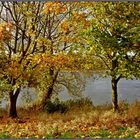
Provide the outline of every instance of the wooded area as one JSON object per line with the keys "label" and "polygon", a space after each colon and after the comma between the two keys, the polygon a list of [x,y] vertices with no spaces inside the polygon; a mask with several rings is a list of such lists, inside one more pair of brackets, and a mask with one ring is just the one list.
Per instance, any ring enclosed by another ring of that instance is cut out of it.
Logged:
{"label": "wooded area", "polygon": [[58,95],[63,86],[67,88],[70,93],[78,96],[84,87],[84,78],[95,74],[99,74],[103,76],[111,76],[112,92],[112,107],[115,113],[120,111],[118,98],[117,85],[120,79],[124,78],[128,79],[133,78],[140,79],[140,2],[38,2],[32,1],[30,2],[0,2],[0,98],[2,99],[6,95],[9,99],[9,117],[14,118],[18,117],[16,105],[21,89],[25,87],[32,87],[36,89],[39,95],[37,104],[34,107],[36,111],[43,111],[44,109],[50,101],[53,95]]}

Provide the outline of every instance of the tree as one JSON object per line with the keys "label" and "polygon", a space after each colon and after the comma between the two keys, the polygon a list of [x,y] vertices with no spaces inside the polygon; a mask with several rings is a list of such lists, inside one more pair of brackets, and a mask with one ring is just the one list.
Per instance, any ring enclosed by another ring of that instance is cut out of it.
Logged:
{"label": "tree", "polygon": [[1,2],[1,13],[0,18],[2,23],[3,22],[10,23],[13,27],[13,28],[10,35],[11,38],[7,40],[8,39],[3,39],[3,35],[5,38],[5,34],[1,31],[1,37],[3,42],[3,46],[2,53],[5,55],[7,62],[5,66],[4,61],[0,62],[4,65],[1,69],[1,80],[4,80],[6,84],[10,85],[7,91],[9,94],[10,103],[9,116],[12,117],[17,117],[16,105],[17,99],[21,89],[21,87],[25,85],[25,82],[27,82],[32,79],[32,74],[33,76],[34,69],[38,64],[33,61],[40,53],[41,48],[40,50],[41,45],[37,42],[37,39],[40,38],[44,30],[40,25],[40,20],[43,16],[41,12],[42,12],[44,3],[36,2],[21,3],[15,2]]}
{"label": "tree", "polygon": [[[48,101],[51,97],[53,93],[54,88],[58,85],[66,86],[66,88],[68,88],[66,83],[64,85],[64,81],[67,79],[63,80],[63,77],[59,76],[64,74],[62,74],[65,68],[69,69],[69,72],[75,69],[74,62],[73,58],[69,56],[72,55],[74,45],[75,43],[80,41],[80,37],[78,37],[78,32],[82,30],[82,28],[85,29],[88,25],[85,17],[84,14],[79,12],[81,7],[83,7],[78,3],[72,3],[54,2],[47,2],[44,9],[44,13],[49,16],[48,22],[51,23],[51,27],[47,26],[49,33],[50,34],[46,37],[50,40],[51,44],[50,46],[51,48],[49,53],[52,57],[52,55],[56,55],[61,56],[57,58],[59,59],[61,63],[65,58],[65,55],[68,59],[64,62],[68,61],[62,65],[66,67],[57,67],[57,65],[54,66],[54,65],[50,67],[50,69],[46,71],[49,75],[49,77],[48,75],[49,81],[44,74],[45,78],[49,83],[45,82],[45,86],[46,84],[49,85],[45,87],[47,87],[46,92],[42,101],[42,109],[46,105],[47,99]],[[73,75],[72,77],[76,77],[74,75],[77,74],[72,72],[71,75]],[[67,78],[69,79],[69,74],[67,74]],[[72,83],[74,79],[71,79],[71,85]],[[79,81],[75,79],[77,83]],[[78,64],[78,63],[79,62],[75,63]],[[78,72],[77,75],[79,75]],[[78,24],[79,26],[76,25]]]}
{"label": "tree", "polygon": [[88,8],[91,13],[91,17],[92,27],[88,28],[86,32],[85,33],[87,36],[87,44],[89,47],[89,51],[90,57],[95,56],[93,57],[99,58],[101,62],[103,62],[106,67],[104,70],[106,71],[106,75],[111,76],[112,90],[112,101],[114,111],[118,110],[118,100],[117,85],[119,81],[122,77],[129,78],[133,78],[131,77],[135,76],[139,77],[140,67],[138,63],[139,62],[140,50],[140,41],[138,36],[140,35],[139,25],[140,23],[139,16],[140,5],[139,3],[131,2],[113,2],[99,3],[93,2]]}
{"label": "tree", "polygon": [[[17,117],[16,105],[17,99],[22,87],[27,86],[32,86],[36,88],[42,88],[41,90],[45,93],[42,99],[42,105],[44,106],[46,102],[50,98],[53,93],[54,88],[58,81],[58,75],[62,79],[59,74],[60,70],[64,68],[64,65],[68,69],[73,69],[73,58],[67,53],[72,51],[71,46],[75,41],[73,36],[75,32],[80,29],[76,30],[76,26],[70,27],[70,24],[66,21],[73,16],[72,10],[70,9],[74,9],[75,13],[77,8],[73,8],[78,4],[76,3],[72,3],[50,2],[45,3],[43,2],[7,2],[1,2],[1,6],[0,22],[4,22],[9,25],[12,26],[12,30],[8,28],[3,28],[7,30],[0,30],[0,38],[2,42],[1,51],[2,57],[4,58],[1,62],[0,75],[0,79],[5,86],[5,92],[8,92],[10,101],[9,117]],[[9,34],[6,34],[8,30]]]}

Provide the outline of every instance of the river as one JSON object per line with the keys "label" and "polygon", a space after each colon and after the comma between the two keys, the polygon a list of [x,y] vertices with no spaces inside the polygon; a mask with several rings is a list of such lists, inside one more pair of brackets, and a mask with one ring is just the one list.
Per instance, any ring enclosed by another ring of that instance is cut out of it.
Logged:
{"label": "river", "polygon": [[[94,105],[99,105],[107,103],[111,103],[111,82],[109,78],[102,78],[104,79],[94,80],[89,80],[87,84],[86,85],[85,91],[83,92],[83,96],[88,97],[91,99]],[[129,80],[121,79],[118,83],[118,96],[119,100],[125,100],[131,103],[137,100],[140,100],[140,80]],[[66,100],[70,98],[66,90],[59,95],[59,96],[62,100]]]}
{"label": "river", "polygon": [[[93,80],[92,79],[87,82],[86,87],[83,93],[82,92],[83,97],[89,97],[92,101],[94,105],[99,105],[107,103],[111,103],[111,82],[109,78],[101,78],[103,79]],[[137,100],[140,100],[140,80],[129,80],[121,79],[118,84],[118,96],[119,100],[125,100],[131,103]],[[59,94],[59,96],[60,100],[61,100],[76,99],[76,97],[74,97],[74,98],[69,95],[68,94],[67,90],[65,90]],[[18,98],[17,106],[21,106],[23,101],[23,98],[20,97],[24,94],[25,91],[23,91],[23,92]],[[29,93],[33,95],[32,96],[31,98],[35,98],[34,93],[35,91],[31,89],[28,90]],[[2,107],[5,107],[6,103],[4,100],[2,103]]]}

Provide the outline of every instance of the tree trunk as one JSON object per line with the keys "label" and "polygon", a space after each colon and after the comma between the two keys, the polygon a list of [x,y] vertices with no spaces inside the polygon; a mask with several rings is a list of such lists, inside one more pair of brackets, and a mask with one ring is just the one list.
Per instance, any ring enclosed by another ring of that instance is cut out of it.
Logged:
{"label": "tree trunk", "polygon": [[41,105],[42,107],[43,110],[46,105],[47,101],[48,101],[52,98],[51,97],[53,90],[53,85],[49,87],[46,94],[45,93],[45,97],[43,99],[41,104],[43,105]]}
{"label": "tree trunk", "polygon": [[16,106],[17,100],[18,94],[19,96],[20,89],[17,89],[15,93],[13,92],[15,91],[12,91],[9,93],[10,101],[9,116],[9,117],[14,118],[18,117],[17,112]]}
{"label": "tree trunk", "polygon": [[118,81],[116,79],[112,78],[112,101],[113,109],[114,111],[118,111],[118,99],[117,86]]}
{"label": "tree trunk", "polygon": [[17,117],[16,103],[17,99],[17,97],[16,99],[14,95],[10,97],[10,105],[9,116],[13,118]]}
{"label": "tree trunk", "polygon": [[44,109],[45,105],[46,107],[47,100],[48,102],[51,98],[53,91],[54,85],[56,81],[59,71],[60,70],[56,71],[56,72],[55,74],[53,69],[50,69],[50,73],[52,80],[51,84],[48,89],[41,103],[41,109]]}

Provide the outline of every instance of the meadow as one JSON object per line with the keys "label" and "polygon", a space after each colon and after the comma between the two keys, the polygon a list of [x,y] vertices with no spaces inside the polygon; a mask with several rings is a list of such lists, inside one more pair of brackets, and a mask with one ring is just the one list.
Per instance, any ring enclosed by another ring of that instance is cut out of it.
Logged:
{"label": "meadow", "polygon": [[91,101],[87,98],[83,98],[78,100],[71,100],[63,102],[58,101],[58,100],[53,103],[49,102],[44,111],[37,110],[37,108],[35,105],[27,109],[23,108],[18,108],[18,118],[13,119],[9,118],[7,112],[1,109],[0,114],[0,138],[140,138],[140,102],[136,101],[135,103],[129,104],[124,101],[120,101],[119,104],[120,108],[118,112],[113,112],[111,108],[111,104],[106,104],[98,106],[94,106]]}

